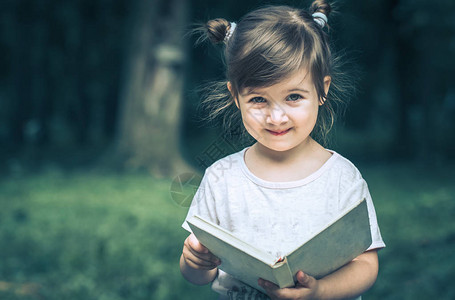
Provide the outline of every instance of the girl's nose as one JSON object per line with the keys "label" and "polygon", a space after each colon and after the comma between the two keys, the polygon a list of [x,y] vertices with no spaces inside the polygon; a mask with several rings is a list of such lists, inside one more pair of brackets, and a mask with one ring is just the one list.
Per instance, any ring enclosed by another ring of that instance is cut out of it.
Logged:
{"label": "girl's nose", "polygon": [[277,105],[274,105],[274,106],[270,108],[266,119],[266,122],[273,125],[279,125],[285,123],[289,120],[287,115],[284,109]]}

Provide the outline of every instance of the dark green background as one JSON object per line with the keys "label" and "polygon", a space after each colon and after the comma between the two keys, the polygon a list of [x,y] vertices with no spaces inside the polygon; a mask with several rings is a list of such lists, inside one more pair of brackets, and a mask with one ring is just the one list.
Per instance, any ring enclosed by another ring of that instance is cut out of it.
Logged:
{"label": "dark green background", "polygon": [[[92,158],[108,148],[116,135],[120,107],[119,94],[126,55],[127,41],[131,31],[131,2],[124,0],[62,1],[2,0],[1,4],[0,59],[0,135],[2,166],[7,169],[12,161],[20,160],[29,167],[48,159],[64,159],[63,151]],[[337,11],[330,20],[333,49],[350,60],[348,72],[355,75],[357,90],[331,146],[349,157],[369,161],[400,160],[440,164],[454,159],[455,141],[455,80],[453,76],[455,44],[454,1],[433,1],[360,1],[340,1],[335,7]],[[189,162],[195,164],[194,157],[202,151],[200,139],[213,138],[217,131],[201,124],[196,109],[199,102],[195,89],[205,81],[223,78],[221,49],[205,44],[193,47],[195,37],[186,36],[188,51],[182,133],[182,151]],[[222,1],[213,3],[190,1],[188,31],[192,24],[220,16],[235,21],[253,8],[267,4],[309,5],[306,1]]]}
{"label": "dark green background", "polygon": [[[173,201],[170,192],[172,178],[159,178],[150,174],[107,167],[103,158],[113,148],[120,114],[119,91],[122,81],[128,38],[131,33],[132,0],[0,0],[0,299],[179,299],[214,298],[208,288],[193,287],[180,277],[177,262],[186,233],[179,227],[187,210]],[[349,158],[359,167],[369,184],[387,248],[380,252],[380,273],[377,283],[363,299],[454,299],[455,289],[451,279],[455,277],[454,167],[455,131],[455,1],[406,0],[372,1],[339,1],[336,13],[330,18],[332,42],[335,50],[349,57],[348,71],[355,75],[357,88],[345,117],[338,124],[330,147]],[[189,164],[201,170],[196,158],[219,134],[219,129],[200,122],[196,89],[204,81],[223,78],[221,49],[208,45],[193,46],[195,37],[186,36],[188,47],[181,135],[181,152]],[[189,2],[190,24],[221,16],[234,22],[252,9],[265,4],[285,4],[309,6],[307,1],[224,1],[210,2],[195,0]]]}

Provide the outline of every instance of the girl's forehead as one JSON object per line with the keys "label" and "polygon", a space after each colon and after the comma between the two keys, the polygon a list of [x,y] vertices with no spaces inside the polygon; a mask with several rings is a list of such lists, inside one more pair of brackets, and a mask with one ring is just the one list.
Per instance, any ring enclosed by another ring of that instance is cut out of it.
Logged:
{"label": "girl's forehead", "polygon": [[259,92],[264,91],[271,89],[276,90],[282,90],[284,91],[298,89],[308,90],[315,85],[314,84],[311,77],[311,73],[305,68],[304,69],[300,69],[284,77],[277,82],[270,85],[264,86],[248,87],[244,87],[240,92],[241,95],[246,95]]}

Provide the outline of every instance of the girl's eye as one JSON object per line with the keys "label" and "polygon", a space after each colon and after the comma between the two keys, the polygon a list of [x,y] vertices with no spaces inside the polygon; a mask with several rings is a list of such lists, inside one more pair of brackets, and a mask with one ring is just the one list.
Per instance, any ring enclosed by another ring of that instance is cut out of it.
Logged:
{"label": "girl's eye", "polygon": [[297,94],[292,94],[288,96],[287,99],[287,100],[292,101],[297,101],[301,99],[303,99],[303,97],[301,95]]}
{"label": "girl's eye", "polygon": [[253,97],[255,98],[251,98],[249,101],[249,102],[256,103],[265,103],[266,101],[266,99],[262,97]]}

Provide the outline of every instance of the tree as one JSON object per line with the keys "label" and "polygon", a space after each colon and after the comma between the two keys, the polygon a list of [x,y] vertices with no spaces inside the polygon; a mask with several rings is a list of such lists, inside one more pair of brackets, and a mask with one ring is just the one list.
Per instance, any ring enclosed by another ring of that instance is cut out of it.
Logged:
{"label": "tree", "polygon": [[179,152],[179,133],[185,58],[185,45],[183,37],[187,19],[187,0],[137,0],[131,15],[131,37],[123,74],[122,86],[120,92],[120,112],[116,145],[116,156],[124,167],[135,169],[145,167],[157,176],[171,175],[177,172],[182,172],[187,168]]}

